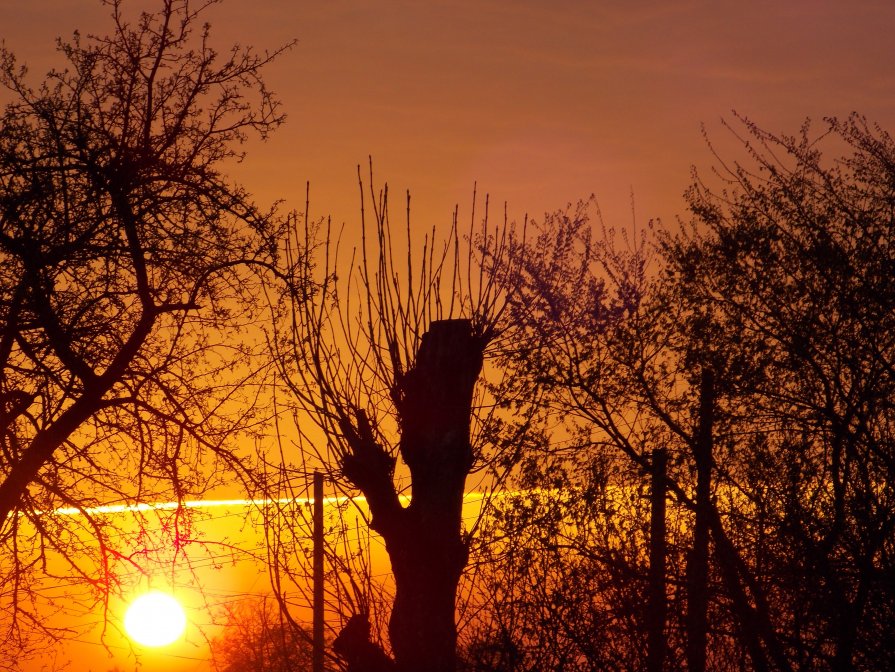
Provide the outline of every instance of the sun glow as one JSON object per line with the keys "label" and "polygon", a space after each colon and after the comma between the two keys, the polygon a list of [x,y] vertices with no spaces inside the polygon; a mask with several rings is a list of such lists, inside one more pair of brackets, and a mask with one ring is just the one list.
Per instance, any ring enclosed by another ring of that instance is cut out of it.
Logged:
{"label": "sun glow", "polygon": [[186,626],[186,618],[182,607],[174,597],[159,591],[151,591],[140,596],[132,602],[125,615],[124,622],[125,630],[132,640],[147,647],[158,647],[170,644],[182,635]]}

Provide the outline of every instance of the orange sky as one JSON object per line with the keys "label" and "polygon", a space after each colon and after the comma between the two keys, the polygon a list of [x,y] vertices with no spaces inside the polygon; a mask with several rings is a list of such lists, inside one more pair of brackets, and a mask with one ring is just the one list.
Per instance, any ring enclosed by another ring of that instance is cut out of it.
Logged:
{"label": "orange sky", "polygon": [[[685,212],[681,197],[693,164],[705,169],[712,163],[699,129],[704,121],[712,137],[723,138],[718,120],[735,108],[771,130],[795,132],[806,116],[845,115],[855,109],[895,132],[895,4],[889,0],[706,0],[678,1],[598,0],[362,1],[228,0],[208,14],[221,45],[234,40],[272,49],[296,37],[299,44],[268,70],[268,84],[282,96],[289,121],[267,144],[249,146],[249,158],[234,173],[264,203],[283,197],[288,207],[303,208],[305,181],[312,182],[312,217],[331,212],[338,222],[357,223],[356,166],[372,154],[379,179],[388,181],[395,195],[411,188],[415,222],[423,227],[448,223],[455,203],[467,218],[474,181],[498,206],[507,200],[511,218],[544,213],[595,192],[610,226],[625,227],[631,224],[630,195],[633,190],[638,224],[658,216],[669,222]],[[107,32],[109,23],[98,0],[0,0],[0,35],[37,76],[56,63],[52,39],[78,28],[83,32]],[[105,659],[93,669],[108,670]]]}
{"label": "orange sky", "polygon": [[[284,197],[290,207],[303,208],[305,181],[312,181],[312,215],[329,212],[349,225],[357,223],[356,166],[372,153],[378,177],[388,181],[394,195],[412,189],[415,222],[425,227],[448,222],[455,202],[468,214],[473,181],[498,204],[508,200],[510,217],[542,213],[596,192],[610,226],[630,226],[630,194],[633,189],[638,224],[657,216],[669,222],[684,211],[680,195],[688,183],[691,164],[705,168],[712,162],[699,131],[704,121],[713,137],[723,137],[718,120],[735,108],[769,129],[794,132],[804,118],[860,111],[889,128],[895,127],[895,40],[895,4],[885,0],[752,0],[628,1],[516,0],[362,2],[358,1],[228,0],[208,14],[219,39],[273,48],[295,37],[298,47],[269,69],[268,80],[283,100],[290,119],[267,145],[251,147],[249,158],[236,174],[263,202]],[[96,0],[38,0],[28,3],[0,2],[0,35],[39,73],[47,68],[53,36],[104,29],[104,11]]]}
{"label": "orange sky", "polygon": [[[171,536],[162,529],[174,513],[168,506],[146,513],[141,537],[121,536],[130,540],[115,550],[126,556],[137,556],[141,571],[123,561],[113,562],[113,570],[119,578],[124,599],[111,597],[107,623],[99,610],[90,611],[74,598],[89,593],[85,588],[46,576],[34,588],[47,600],[56,600],[52,608],[48,608],[46,621],[50,626],[74,628],[71,639],[50,645],[24,662],[24,672],[107,672],[133,670],[144,672],[208,672],[209,640],[222,635],[227,611],[246,601],[257,608],[259,598],[270,593],[269,576],[263,559],[267,557],[259,510],[248,502],[210,501],[189,506],[186,513],[191,542],[178,553],[164,541]],[[150,589],[160,590],[174,595],[186,611],[187,625],[184,635],[172,644],[155,649],[129,643],[123,632],[123,620],[129,601]],[[363,497],[349,504],[325,484],[324,523],[328,544],[345,543],[331,531],[348,523],[347,543],[352,544],[358,539],[352,532],[361,510],[366,511]],[[368,539],[372,580],[388,584],[390,570],[382,539],[374,534]],[[311,612],[304,596],[284,579],[284,588],[293,607],[293,617],[310,626]],[[465,497],[464,520],[471,527],[481,514],[483,495],[471,493]],[[137,529],[131,513],[114,509],[103,514],[127,532]],[[341,622],[328,606],[324,615],[335,629]],[[310,531],[303,528],[293,531],[299,536]],[[50,555],[51,570],[57,557]],[[73,510],[64,515],[79,515]]]}

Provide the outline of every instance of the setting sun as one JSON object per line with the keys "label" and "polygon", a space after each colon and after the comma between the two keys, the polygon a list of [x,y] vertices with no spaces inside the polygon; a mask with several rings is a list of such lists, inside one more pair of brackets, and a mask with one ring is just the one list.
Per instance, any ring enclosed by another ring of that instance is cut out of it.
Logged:
{"label": "setting sun", "polygon": [[186,618],[182,608],[176,599],[169,595],[158,591],[153,591],[142,595],[133,601],[126,613],[124,621],[125,628],[129,636],[136,642],[145,646],[154,647],[164,646],[173,642],[183,634],[186,624]]}

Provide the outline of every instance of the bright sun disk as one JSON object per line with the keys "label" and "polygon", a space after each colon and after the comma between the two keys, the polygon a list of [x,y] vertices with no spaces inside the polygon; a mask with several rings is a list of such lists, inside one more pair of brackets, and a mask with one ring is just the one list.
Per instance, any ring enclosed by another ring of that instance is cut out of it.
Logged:
{"label": "bright sun disk", "polygon": [[170,595],[159,591],[151,591],[140,596],[133,601],[125,614],[124,625],[127,634],[137,643],[150,647],[164,646],[173,642],[183,634],[186,624],[186,619],[183,609],[176,599]]}

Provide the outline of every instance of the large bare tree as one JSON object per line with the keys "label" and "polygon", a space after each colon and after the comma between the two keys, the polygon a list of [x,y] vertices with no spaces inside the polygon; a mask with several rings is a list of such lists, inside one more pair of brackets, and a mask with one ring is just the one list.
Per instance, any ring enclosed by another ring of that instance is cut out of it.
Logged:
{"label": "large bare tree", "polygon": [[[293,320],[278,343],[282,373],[305,425],[305,447],[313,447],[332,480],[366,497],[371,528],[382,536],[390,559],[396,589],[387,632],[396,667],[403,672],[450,671],[456,668],[457,627],[455,617],[458,584],[469,557],[469,535],[463,524],[463,498],[468,476],[486,457],[473,435],[481,438],[489,421],[475,400],[487,349],[497,336],[503,296],[493,277],[476,270],[475,249],[501,255],[503,240],[475,227],[479,235],[464,242],[455,222],[441,243],[434,232],[421,241],[422,254],[416,253],[408,214],[405,236],[391,234],[387,190],[375,194],[371,178],[369,202],[361,184],[363,241],[352,260],[341,268],[329,232],[318,229],[324,261],[312,279],[299,275],[288,303]],[[314,250],[314,236],[303,238],[314,226],[298,230],[297,249]],[[297,263],[298,273],[306,273],[310,264]],[[371,202],[372,225],[365,219]],[[312,425],[323,431],[318,434],[306,428]]]}
{"label": "large bare tree", "polygon": [[[276,98],[265,86],[260,72],[277,54],[236,47],[219,54],[203,16],[210,3],[162,0],[157,11],[128,18],[120,0],[108,0],[113,27],[109,36],[75,36],[57,47],[66,64],[32,88],[26,71],[6,49],[0,50],[0,79],[8,103],[0,118],[0,536],[3,640],[15,648],[28,628],[45,626],[31,575],[40,570],[85,581],[100,601],[115,587],[113,524],[93,506],[196,496],[214,482],[216,460],[237,466],[240,459],[227,448],[226,437],[253,424],[252,416],[239,401],[239,385],[254,374],[245,357],[251,343],[244,331],[251,319],[252,274],[246,265],[271,263],[278,239],[273,213],[258,210],[245,190],[231,183],[222,172],[228,161],[240,158],[240,145],[252,134],[264,137],[284,120]],[[81,515],[52,516],[62,506]]]}

